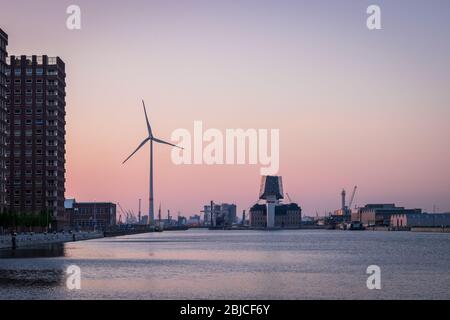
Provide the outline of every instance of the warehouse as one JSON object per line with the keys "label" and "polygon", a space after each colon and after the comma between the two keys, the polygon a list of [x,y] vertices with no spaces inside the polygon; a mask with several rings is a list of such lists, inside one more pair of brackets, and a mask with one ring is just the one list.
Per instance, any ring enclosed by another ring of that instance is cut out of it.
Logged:
{"label": "warehouse", "polygon": [[422,213],[421,209],[406,209],[403,207],[398,207],[394,204],[367,204],[365,207],[359,208],[357,212],[352,212],[352,221],[357,221],[361,222],[365,226],[389,226],[391,221],[391,215],[400,215],[404,214],[408,215],[413,214],[420,214]]}
{"label": "warehouse", "polygon": [[450,213],[440,214],[425,214],[395,214],[391,216],[391,227],[399,229],[403,228],[420,227],[450,227]]}

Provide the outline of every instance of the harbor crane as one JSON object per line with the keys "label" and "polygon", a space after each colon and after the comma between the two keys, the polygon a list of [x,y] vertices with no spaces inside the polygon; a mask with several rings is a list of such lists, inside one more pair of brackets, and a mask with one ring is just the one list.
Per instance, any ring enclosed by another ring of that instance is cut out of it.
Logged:
{"label": "harbor crane", "polygon": [[286,192],[286,196],[289,202],[289,203],[293,203],[293,202],[289,194]]}
{"label": "harbor crane", "polygon": [[125,212],[123,208],[120,204],[121,203],[117,203],[121,212],[121,214],[119,216],[119,221],[121,225],[122,222],[122,215],[126,216]]}
{"label": "harbor crane", "polygon": [[288,193],[286,193],[286,196],[290,203],[292,203],[292,201]]}
{"label": "harbor crane", "polygon": [[355,186],[353,190],[352,194],[348,207],[349,210],[351,210],[352,206],[355,196],[357,190],[357,186]]}

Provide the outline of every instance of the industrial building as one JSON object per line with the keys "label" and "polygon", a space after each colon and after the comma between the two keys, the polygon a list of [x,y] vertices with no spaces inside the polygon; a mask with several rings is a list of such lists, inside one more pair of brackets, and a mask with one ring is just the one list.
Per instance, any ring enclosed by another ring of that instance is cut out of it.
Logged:
{"label": "industrial building", "polygon": [[66,223],[65,218],[64,198],[65,188],[65,105],[65,63],[58,57],[34,56],[11,56],[9,64],[6,70],[7,82],[7,105],[9,116],[6,162],[7,171],[6,176],[7,200],[11,211],[23,213],[35,213],[46,209],[52,216],[52,227],[59,229]]}
{"label": "industrial building", "polygon": [[70,228],[76,230],[88,231],[99,230],[103,231],[113,227],[116,225],[116,204],[109,202],[78,202],[74,199],[69,199],[65,201],[65,207],[66,215],[68,215],[70,220]]}
{"label": "industrial building", "polygon": [[407,215],[412,214],[421,214],[423,210],[419,209],[406,209],[403,207],[398,207],[394,204],[368,204],[363,207],[352,213],[352,221],[357,221],[361,222],[365,226],[389,226],[391,223],[391,216],[397,214],[403,214]]}
{"label": "industrial building", "polygon": [[[213,202],[209,205],[205,205],[203,211],[204,215],[204,219],[203,221],[204,225],[208,226],[219,227],[229,227],[233,225],[233,223],[237,223],[237,206],[234,204],[222,203],[224,204],[217,204]],[[210,214],[212,210],[212,215]]]}
{"label": "industrial building", "polygon": [[443,213],[429,214],[425,213],[421,214],[404,214],[393,214],[391,217],[390,224],[392,228],[399,229],[405,229],[413,227],[450,227],[450,213]]}
{"label": "industrial building", "polygon": [[284,197],[282,181],[282,177],[278,176],[263,176],[261,180],[260,189],[260,200],[265,200],[266,204],[256,204],[250,209],[249,218],[250,227],[255,228],[297,228],[301,226],[301,208],[296,203],[284,204],[280,202]]}
{"label": "industrial building", "polygon": [[201,225],[200,224],[201,219],[200,215],[193,215],[195,216],[191,216],[187,219],[186,223],[188,226],[192,226],[196,227]]}
{"label": "industrial building", "polygon": [[[212,226],[214,223],[213,218],[214,220],[214,216],[221,212],[221,208],[220,204],[215,204],[212,200],[210,205],[204,205],[204,207],[203,211],[200,211],[204,214],[203,217],[203,222],[205,226]],[[212,215],[211,213],[212,211]]]}

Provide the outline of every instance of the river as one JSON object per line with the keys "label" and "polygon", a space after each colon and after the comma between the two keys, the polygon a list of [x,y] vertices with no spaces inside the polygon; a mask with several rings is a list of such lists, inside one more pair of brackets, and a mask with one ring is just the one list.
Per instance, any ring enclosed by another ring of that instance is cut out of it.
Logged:
{"label": "river", "polygon": [[[187,231],[155,233],[100,239],[21,249],[0,251],[0,299],[342,299],[450,299],[450,234],[394,232],[307,230],[265,231],[224,231],[190,230]],[[66,270],[72,264],[81,269],[81,290],[69,290],[66,285],[67,277]],[[366,283],[369,276],[366,272],[369,265],[378,265],[381,271],[381,290],[368,290]]]}

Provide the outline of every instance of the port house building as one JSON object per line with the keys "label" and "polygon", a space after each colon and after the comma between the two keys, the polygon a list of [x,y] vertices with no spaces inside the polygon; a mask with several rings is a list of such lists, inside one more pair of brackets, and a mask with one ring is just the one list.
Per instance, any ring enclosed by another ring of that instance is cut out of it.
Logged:
{"label": "port house building", "polygon": [[400,228],[423,227],[450,227],[450,213],[442,214],[429,214],[423,213],[425,214],[395,214],[391,216],[391,227],[397,228],[402,229]]}
{"label": "port house building", "polygon": [[[280,204],[275,207],[275,228],[296,228],[300,227],[301,223],[301,209],[295,202],[290,204]],[[267,205],[263,204],[255,204],[250,210],[250,227],[257,228],[266,228],[267,224]]]}
{"label": "port house building", "polygon": [[391,216],[397,214],[419,214],[423,213],[421,209],[406,209],[403,207],[398,207],[394,204],[367,204],[365,207],[359,208],[356,212],[352,213],[352,221],[357,221],[361,222],[365,226],[390,226],[391,222]]}

